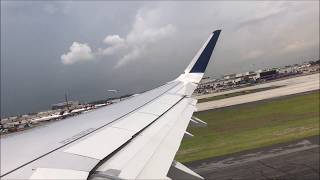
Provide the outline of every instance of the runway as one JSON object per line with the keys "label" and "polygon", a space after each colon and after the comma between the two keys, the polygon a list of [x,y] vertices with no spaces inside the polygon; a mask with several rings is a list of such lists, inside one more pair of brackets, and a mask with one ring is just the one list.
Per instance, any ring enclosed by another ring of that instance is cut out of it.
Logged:
{"label": "runway", "polygon": [[279,179],[302,180],[315,180],[319,179],[319,135],[292,142],[273,145],[268,147],[245,151],[224,156],[193,162],[186,165],[202,176],[206,179],[233,180],[251,180]]}
{"label": "runway", "polygon": [[315,74],[296,77],[288,79],[266,83],[254,86],[217,93],[195,97],[195,98],[199,99],[231,93],[236,92],[253,89],[269,87],[276,86],[284,86],[277,88],[273,89],[244,95],[232,97],[224,99],[206,102],[197,104],[197,111],[201,111],[229,106],[246,103],[267,99],[306,92],[310,91],[319,90],[319,73]]}

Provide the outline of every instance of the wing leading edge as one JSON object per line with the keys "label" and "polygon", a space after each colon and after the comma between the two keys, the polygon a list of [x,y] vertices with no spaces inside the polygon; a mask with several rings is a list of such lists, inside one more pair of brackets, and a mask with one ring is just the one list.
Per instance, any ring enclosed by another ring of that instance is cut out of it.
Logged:
{"label": "wing leading edge", "polygon": [[[90,179],[94,180],[103,179],[201,179],[203,178],[178,162],[174,161],[174,157],[179,148],[182,138],[188,136],[193,136],[186,132],[188,125],[199,126],[206,125],[201,120],[191,117],[195,110],[196,100],[190,97],[203,76],[220,34],[221,29],[213,32],[185,70],[178,78],[160,87],[116,104],[88,113],[50,124],[42,128],[32,130],[28,132],[7,137],[1,137],[2,144],[5,148],[1,147],[1,165],[6,167],[1,172],[1,179]],[[46,147],[38,151],[35,147],[27,146],[28,143],[35,144],[39,147]],[[40,132],[46,133],[41,137]],[[17,150],[18,146],[25,147]],[[69,138],[72,134],[76,135]]]}

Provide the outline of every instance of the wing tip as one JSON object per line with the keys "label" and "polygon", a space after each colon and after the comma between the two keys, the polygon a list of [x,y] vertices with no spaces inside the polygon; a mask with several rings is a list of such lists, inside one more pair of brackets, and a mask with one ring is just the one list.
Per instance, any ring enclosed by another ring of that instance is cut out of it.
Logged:
{"label": "wing tip", "polygon": [[214,49],[217,42],[219,38],[221,31],[220,29],[213,31],[212,34],[207,42],[208,43],[204,45],[204,49],[202,49],[200,55],[198,56],[189,73],[204,73],[209,62]]}
{"label": "wing tip", "polygon": [[219,33],[223,30],[219,29],[214,31],[213,30],[212,34]]}

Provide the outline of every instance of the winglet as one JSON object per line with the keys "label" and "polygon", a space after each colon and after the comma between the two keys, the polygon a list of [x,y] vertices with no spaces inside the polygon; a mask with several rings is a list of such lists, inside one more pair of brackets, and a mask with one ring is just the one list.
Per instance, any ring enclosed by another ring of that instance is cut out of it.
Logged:
{"label": "winglet", "polygon": [[204,73],[209,61],[215,46],[220,34],[221,30],[217,30],[210,34],[210,35],[208,39],[203,46],[198,52],[191,62],[187,68],[186,67],[185,73]]}

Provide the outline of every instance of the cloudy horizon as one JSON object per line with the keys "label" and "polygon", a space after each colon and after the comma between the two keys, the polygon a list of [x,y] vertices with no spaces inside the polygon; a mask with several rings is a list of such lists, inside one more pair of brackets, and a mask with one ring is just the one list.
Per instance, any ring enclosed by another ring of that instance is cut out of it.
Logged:
{"label": "cloudy horizon", "polygon": [[64,94],[68,93],[71,99],[86,102],[116,96],[107,92],[108,88],[120,90],[117,96],[132,93],[138,93],[158,86],[177,77],[186,67],[212,31],[222,28],[222,33],[210,63],[206,71],[206,75],[212,77],[219,77],[224,74],[281,66],[319,59],[319,1],[247,1],[233,2],[229,1],[203,2],[113,2],[59,1],[53,2],[39,1],[1,1],[1,117],[49,109],[52,104],[64,101]]}

